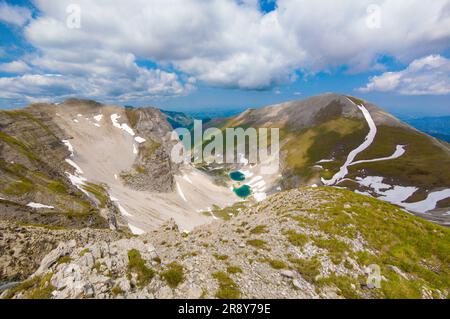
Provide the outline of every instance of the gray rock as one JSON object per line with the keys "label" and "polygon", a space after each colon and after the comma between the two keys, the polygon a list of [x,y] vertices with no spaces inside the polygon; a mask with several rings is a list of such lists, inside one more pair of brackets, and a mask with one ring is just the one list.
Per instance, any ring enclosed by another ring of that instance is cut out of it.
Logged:
{"label": "gray rock", "polygon": [[90,269],[92,269],[93,268],[95,264],[95,260],[92,254],[90,253],[86,253],[82,258],[82,264]]}
{"label": "gray rock", "polygon": [[90,284],[86,284],[85,286],[84,284],[83,291],[84,295],[86,298],[90,298],[94,297],[94,287]]}
{"label": "gray rock", "polygon": [[131,286],[129,281],[125,278],[120,278],[116,281],[116,285],[125,293],[127,293],[131,290]]}
{"label": "gray rock", "polygon": [[289,270],[282,270],[280,273],[283,277],[292,278],[295,276],[294,272]]}
{"label": "gray rock", "polygon": [[303,287],[300,282],[296,279],[295,278],[292,282],[293,286],[298,289],[302,289]]}
{"label": "gray rock", "polygon": [[202,296],[203,292],[203,291],[200,287],[196,285],[192,285],[187,289],[186,296],[187,299],[198,299]]}
{"label": "gray rock", "polygon": [[157,299],[173,299],[173,291],[169,287],[165,286],[158,290],[155,296],[156,298]]}
{"label": "gray rock", "polygon": [[59,258],[70,253],[73,249],[72,245],[72,241],[71,240],[70,245],[66,243],[60,243],[57,248],[52,251],[46,256],[43,258],[39,267],[35,274],[38,275],[42,274],[44,272],[50,268]]}

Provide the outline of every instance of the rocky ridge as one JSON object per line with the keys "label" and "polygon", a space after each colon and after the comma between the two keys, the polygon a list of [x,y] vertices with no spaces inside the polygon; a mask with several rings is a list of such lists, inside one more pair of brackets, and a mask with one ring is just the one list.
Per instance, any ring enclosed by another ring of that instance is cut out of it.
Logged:
{"label": "rocky ridge", "polygon": [[[302,188],[277,194],[256,205],[236,210],[229,219],[202,226],[189,233],[180,231],[174,222],[168,222],[152,233],[137,237],[102,237],[82,235],[86,230],[78,231],[80,236],[90,239],[85,241],[75,238],[62,242],[42,260],[39,267],[27,280],[3,293],[2,298],[241,298],[447,298],[449,291],[448,244],[450,237],[450,230],[412,216],[389,204],[343,190],[328,188]],[[370,265],[378,265],[380,272],[379,281],[368,280],[371,275]]]}

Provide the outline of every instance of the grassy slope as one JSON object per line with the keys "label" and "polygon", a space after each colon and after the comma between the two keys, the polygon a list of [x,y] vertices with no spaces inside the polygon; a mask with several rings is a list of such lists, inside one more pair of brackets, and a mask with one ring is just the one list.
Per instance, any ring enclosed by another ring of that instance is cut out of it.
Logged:
{"label": "grassy slope", "polygon": [[[230,223],[240,226],[234,231],[246,238],[250,235],[253,241],[264,242],[266,249],[258,249],[260,258],[253,262],[269,262],[274,269],[284,268],[291,269],[297,272],[306,280],[315,285],[318,292],[327,287],[337,287],[339,295],[349,298],[422,298],[425,291],[432,297],[447,298],[450,291],[450,245],[450,230],[409,214],[391,204],[345,190],[325,187],[317,188],[302,188],[276,194],[267,201],[241,212],[235,211],[236,221],[232,218]],[[367,276],[357,272],[349,259],[355,261],[360,270],[372,264],[378,265],[384,278],[381,283],[381,289],[365,289]],[[340,274],[330,273],[325,276],[319,276],[323,267],[328,263],[324,260],[330,260],[341,270]],[[297,250],[303,253],[307,250],[314,253],[308,258],[295,257],[293,251]],[[361,243],[362,249],[355,249],[348,241],[356,240]],[[280,251],[282,255],[274,256],[275,251]],[[276,249],[274,245],[285,247],[280,250]],[[216,215],[221,216],[220,212],[216,211]],[[264,220],[264,224],[257,220]]]}
{"label": "grassy slope", "polygon": [[368,171],[370,175],[377,176],[381,175],[392,179],[402,185],[414,185],[423,188],[428,188],[449,187],[450,183],[450,171],[443,167],[450,167],[450,155],[432,142],[429,137],[416,131],[399,127],[379,126],[377,135],[373,144],[364,152],[360,154],[356,160],[385,157],[391,155],[394,151],[397,145],[406,145],[406,153],[401,157],[397,159],[388,161],[369,163],[364,163],[353,167],[351,177],[359,169],[364,168]]}
{"label": "grassy slope", "polygon": [[327,159],[333,156],[336,160],[332,163],[322,164],[327,170],[321,173],[326,176],[331,175],[333,171],[338,169],[341,164],[345,161],[346,154],[352,149],[357,146],[367,133],[367,126],[361,121],[341,117],[330,120],[312,128],[298,132],[290,132],[283,135],[284,143],[282,150],[284,157],[285,168],[283,173],[284,177],[299,176],[308,178],[313,176],[315,171],[312,170],[312,166],[317,162],[323,159]]}

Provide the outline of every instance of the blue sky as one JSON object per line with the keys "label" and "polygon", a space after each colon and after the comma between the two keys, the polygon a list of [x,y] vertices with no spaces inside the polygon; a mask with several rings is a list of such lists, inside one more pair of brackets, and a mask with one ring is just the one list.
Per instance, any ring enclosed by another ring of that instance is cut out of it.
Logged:
{"label": "blue sky", "polygon": [[[377,1],[354,1],[258,0],[180,1],[171,6],[161,0],[110,1],[108,8],[92,1],[80,0],[76,8],[70,7],[72,0],[0,1],[0,108],[13,108],[40,101],[58,102],[72,96],[125,105],[150,105],[177,111],[237,110],[308,97],[326,92],[335,92],[358,96],[376,104],[397,115],[416,116],[450,115],[450,29],[450,0],[437,0],[426,4],[419,0]],[[421,19],[414,18],[420,13]]]}

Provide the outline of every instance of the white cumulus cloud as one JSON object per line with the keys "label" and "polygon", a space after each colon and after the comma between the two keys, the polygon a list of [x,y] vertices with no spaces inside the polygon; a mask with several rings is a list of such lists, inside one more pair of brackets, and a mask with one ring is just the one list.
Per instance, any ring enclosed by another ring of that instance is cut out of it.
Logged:
{"label": "white cumulus cloud", "polygon": [[[211,86],[246,89],[272,89],[295,80],[299,72],[313,73],[345,66],[353,73],[381,69],[379,57],[387,55],[401,63],[408,64],[421,57],[443,52],[450,47],[450,0],[435,0],[431,2],[420,0],[278,0],[275,10],[263,14],[257,0],[128,0],[91,1],[85,0],[35,0],[33,3],[40,13],[23,28],[24,39],[37,51],[20,59],[33,69],[29,74],[62,74],[64,79],[71,79],[73,93],[103,99],[108,97],[120,100],[144,100],[150,96],[187,94],[194,89],[197,82]],[[74,3],[80,6],[80,28],[71,28],[68,21],[67,7]],[[378,19],[374,26],[369,8],[375,8]],[[384,79],[392,85],[396,79]]]}
{"label": "white cumulus cloud", "polygon": [[413,61],[406,69],[396,72],[386,72],[379,76],[375,76],[370,79],[368,84],[364,87],[358,90],[365,93],[373,91],[390,92],[397,92],[406,95],[439,95],[450,94],[450,60],[439,55],[431,55]]}

